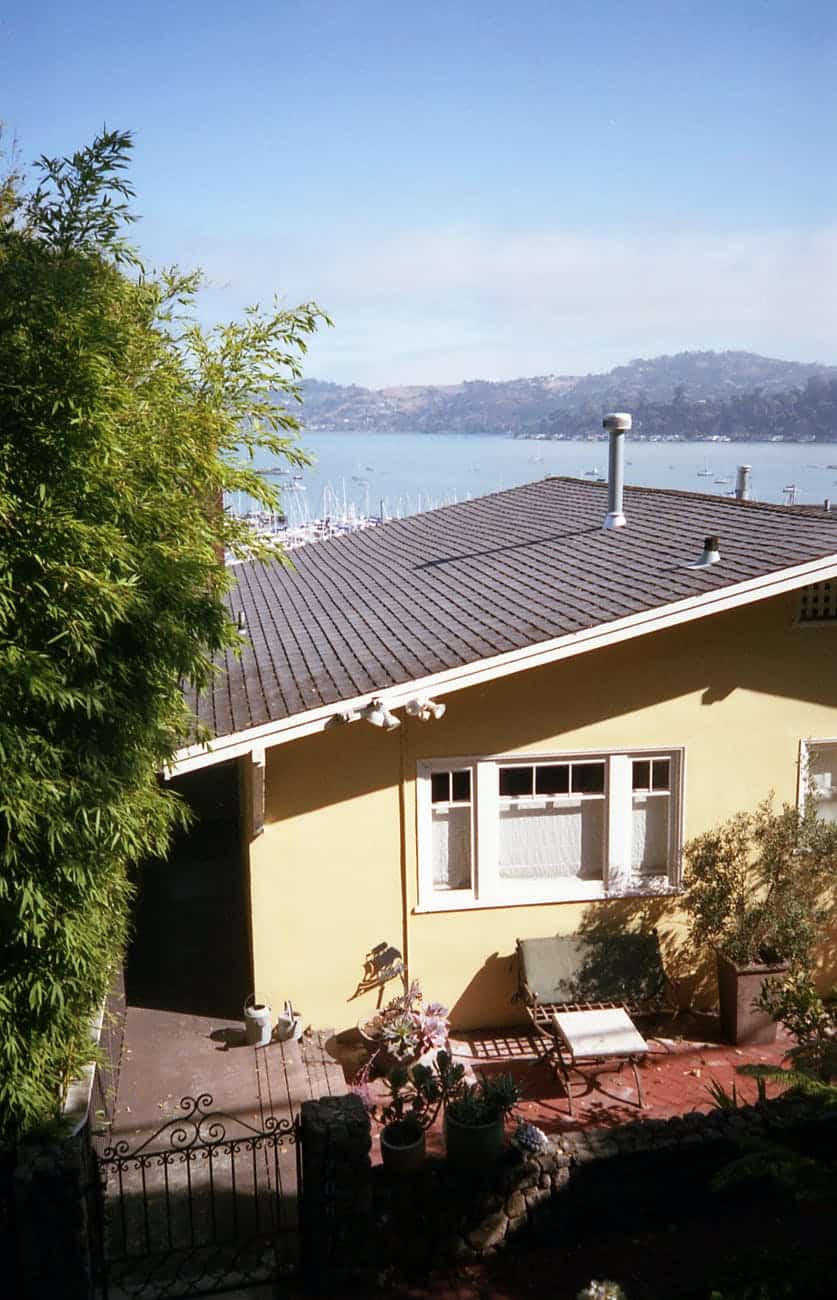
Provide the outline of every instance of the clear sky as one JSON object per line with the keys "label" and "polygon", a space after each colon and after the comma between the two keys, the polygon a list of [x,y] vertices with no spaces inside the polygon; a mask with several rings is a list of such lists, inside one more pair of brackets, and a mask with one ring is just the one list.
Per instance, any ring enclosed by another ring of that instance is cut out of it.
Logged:
{"label": "clear sky", "polygon": [[601,370],[635,357],[694,348],[742,348],[791,359],[837,363],[837,167],[837,7],[832,0],[254,0],[246,4],[200,1],[8,0],[0,11],[0,114],[25,159],[70,152],[106,126],[135,131],[136,239],[149,263],[203,267],[212,285],[200,309],[206,321],[233,317],[251,301],[318,299],[336,326],[314,342],[306,370],[320,378],[375,386]]}

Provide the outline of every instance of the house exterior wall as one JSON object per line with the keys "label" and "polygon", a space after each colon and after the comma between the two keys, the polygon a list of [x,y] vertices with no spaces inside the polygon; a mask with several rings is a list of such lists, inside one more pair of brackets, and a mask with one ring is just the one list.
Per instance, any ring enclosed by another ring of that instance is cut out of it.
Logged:
{"label": "house exterior wall", "polygon": [[277,1008],[290,997],[307,1022],[320,1028],[343,1027],[360,1017],[362,1004],[347,1002],[361,977],[363,955],[385,937],[400,948],[402,925],[402,853],[400,803],[401,732],[387,733],[357,722],[266,751],[265,832],[250,844],[250,870],[255,986]]}
{"label": "house exterior wall", "polygon": [[255,983],[277,1003],[291,996],[311,1023],[345,1029],[373,1004],[371,994],[351,1002],[366,951],[383,939],[401,948],[428,996],[450,1005],[456,1027],[512,1023],[521,1017],[509,1000],[516,984],[515,938],[575,930],[608,913],[626,924],[653,921],[667,936],[670,960],[684,970],[693,964],[675,897],[488,907],[446,912],[418,912],[415,766],[420,759],[685,746],[684,840],[756,803],[772,789],[779,801],[797,798],[799,744],[804,737],[837,737],[837,630],[794,627],[798,597],[790,594],[449,695],[444,719],[424,724],[404,717],[400,730],[388,734],[358,722],[267,751],[266,832],[250,845]]}

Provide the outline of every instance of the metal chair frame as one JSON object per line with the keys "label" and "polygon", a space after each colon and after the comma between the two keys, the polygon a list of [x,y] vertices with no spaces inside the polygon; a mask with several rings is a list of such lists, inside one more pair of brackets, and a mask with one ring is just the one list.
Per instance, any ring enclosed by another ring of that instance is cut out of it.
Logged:
{"label": "metal chair frame", "polygon": [[[630,1064],[635,1082],[639,1107],[645,1107],[637,1065],[645,1060],[647,1051],[623,1054],[611,1052],[589,1056],[576,1054],[554,1018],[556,1014],[574,1011],[623,1010],[633,1024],[633,1019],[666,1011],[676,1017],[677,1007],[673,983],[663,971],[665,992],[657,996],[648,998],[621,998],[584,1001],[546,1001],[539,998],[526,982],[520,938],[517,942],[519,984],[515,999],[523,1003],[530,1023],[536,1034],[536,1045],[542,1058],[553,1066],[555,1079],[560,1075],[566,1092],[570,1116],[575,1115],[570,1075],[573,1070],[584,1075],[581,1068],[597,1064],[603,1069],[608,1062],[618,1060],[620,1072],[624,1064]],[[609,937],[618,944],[620,936],[616,934]],[[659,956],[659,940],[655,930],[654,935]]]}

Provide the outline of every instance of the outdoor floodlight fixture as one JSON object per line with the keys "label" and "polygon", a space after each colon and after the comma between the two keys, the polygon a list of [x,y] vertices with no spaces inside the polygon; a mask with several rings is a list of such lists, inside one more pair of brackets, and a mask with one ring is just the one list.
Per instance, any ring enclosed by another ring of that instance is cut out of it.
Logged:
{"label": "outdoor floodlight fixture", "polygon": [[383,700],[376,697],[360,711],[360,715],[372,725],[390,731],[400,727],[400,721],[386,706]]}
{"label": "outdoor floodlight fixture", "polygon": [[334,716],[335,722],[342,724],[348,724],[360,720],[362,714],[355,710],[347,710],[336,713]]}
{"label": "outdoor floodlight fixture", "polygon": [[444,714],[446,710],[446,704],[434,701],[426,696],[410,700],[405,707],[405,711],[409,716],[417,718],[422,721],[439,720]]}

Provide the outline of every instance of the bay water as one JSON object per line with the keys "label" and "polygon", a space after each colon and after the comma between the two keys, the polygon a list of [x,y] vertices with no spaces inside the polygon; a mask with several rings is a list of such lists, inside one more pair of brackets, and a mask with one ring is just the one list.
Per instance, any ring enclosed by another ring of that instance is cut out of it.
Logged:
{"label": "bay water", "polygon": [[[282,491],[282,504],[291,524],[350,511],[357,514],[400,517],[555,475],[596,478],[607,476],[608,445],[606,440],[543,441],[516,439],[504,435],[335,433],[304,431],[302,445],[314,460],[311,467],[272,478]],[[785,489],[794,484],[798,504],[821,504],[826,497],[837,502],[837,444],[775,443],[639,442],[626,439],[626,483],[726,495],[733,492],[737,465],[751,464],[753,499],[779,503],[786,499]],[[248,498],[229,502],[238,512],[252,507]],[[265,469],[275,461],[266,455],[255,463]]]}

